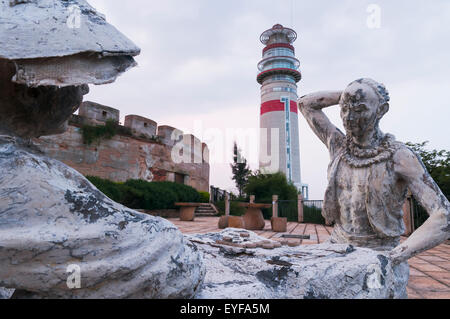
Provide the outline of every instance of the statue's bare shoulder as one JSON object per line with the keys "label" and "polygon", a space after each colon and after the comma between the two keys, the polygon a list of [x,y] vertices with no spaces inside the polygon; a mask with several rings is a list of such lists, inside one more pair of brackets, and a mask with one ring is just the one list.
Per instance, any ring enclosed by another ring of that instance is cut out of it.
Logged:
{"label": "statue's bare shoulder", "polygon": [[394,168],[396,172],[399,176],[404,178],[409,179],[423,175],[426,171],[426,170],[421,160],[415,152],[403,143],[395,141],[396,150],[393,156],[394,164]]}

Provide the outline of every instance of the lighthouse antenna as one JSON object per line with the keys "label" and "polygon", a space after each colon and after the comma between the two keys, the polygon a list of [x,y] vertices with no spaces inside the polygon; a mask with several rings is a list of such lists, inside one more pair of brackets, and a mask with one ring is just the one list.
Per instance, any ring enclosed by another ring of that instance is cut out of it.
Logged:
{"label": "lighthouse antenna", "polygon": [[294,0],[291,0],[291,28],[294,29]]}

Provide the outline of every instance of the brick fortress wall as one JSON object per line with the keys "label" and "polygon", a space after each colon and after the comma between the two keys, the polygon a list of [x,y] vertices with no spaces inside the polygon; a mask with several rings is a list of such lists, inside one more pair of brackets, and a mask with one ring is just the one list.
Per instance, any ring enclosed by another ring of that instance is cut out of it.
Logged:
{"label": "brick fortress wall", "polygon": [[[85,175],[96,176],[118,182],[122,182],[131,179],[141,179],[149,181],[170,181],[182,183],[193,187],[200,191],[209,191],[209,153],[208,146],[192,135],[188,135],[179,130],[169,126],[157,126],[157,123],[149,119],[135,115],[126,115],[124,126],[119,125],[117,134],[110,139],[102,139],[94,142],[90,145],[83,144],[81,128],[84,124],[94,125],[105,124],[108,119],[119,122],[120,115],[119,110],[91,102],[83,102],[79,110],[79,114],[71,117],[67,131],[62,134],[43,137],[35,140],[36,144],[49,156],[61,161]],[[181,157],[172,157],[173,151]]]}

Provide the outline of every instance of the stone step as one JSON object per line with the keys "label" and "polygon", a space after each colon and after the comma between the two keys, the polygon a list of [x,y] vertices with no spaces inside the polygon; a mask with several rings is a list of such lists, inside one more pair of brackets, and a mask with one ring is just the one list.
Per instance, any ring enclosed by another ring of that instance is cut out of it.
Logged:
{"label": "stone step", "polygon": [[216,214],[216,211],[212,209],[207,209],[201,210],[197,209],[196,212],[197,213],[211,213],[209,212]]}
{"label": "stone step", "polygon": [[217,215],[214,213],[195,213],[195,216],[200,217],[214,217]]}
{"label": "stone step", "polygon": [[216,216],[217,214],[217,212],[212,205],[213,204],[208,203],[204,203],[202,204],[196,208],[195,215],[198,216]]}
{"label": "stone step", "polygon": [[216,211],[210,207],[199,207],[195,210],[198,211]]}

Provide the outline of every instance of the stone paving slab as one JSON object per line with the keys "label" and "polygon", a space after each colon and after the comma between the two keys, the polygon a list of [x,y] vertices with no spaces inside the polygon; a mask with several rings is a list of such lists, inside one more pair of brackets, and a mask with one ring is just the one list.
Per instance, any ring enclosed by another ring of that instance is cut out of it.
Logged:
{"label": "stone paving slab", "polygon": [[[446,242],[409,260],[410,268],[410,277],[407,289],[409,298],[412,299],[450,299],[450,241]],[[264,230],[255,231],[258,235],[275,240],[282,240],[281,234],[310,235],[310,239],[289,239],[290,242],[294,242],[301,245],[316,244],[320,243],[328,239],[333,228],[322,225],[308,224],[303,224],[292,222],[288,222],[286,233],[276,233],[271,230],[270,221],[266,221]],[[215,232],[219,231],[218,226],[219,217],[196,217],[194,221],[181,221],[178,219],[168,219],[172,222],[185,234]]]}

